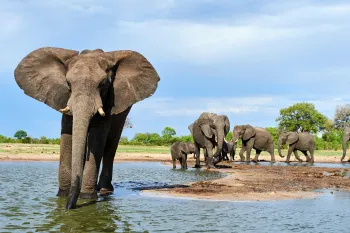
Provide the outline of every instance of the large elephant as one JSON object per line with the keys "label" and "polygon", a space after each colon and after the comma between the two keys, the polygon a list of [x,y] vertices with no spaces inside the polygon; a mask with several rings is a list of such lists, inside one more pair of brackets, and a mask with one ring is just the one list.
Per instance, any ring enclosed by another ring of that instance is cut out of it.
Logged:
{"label": "large elephant", "polygon": [[[102,195],[113,193],[113,187],[111,183],[114,158],[126,118],[133,104],[151,96],[156,90],[160,79],[155,69],[145,57],[135,51],[125,50],[105,52],[101,49],[78,51],[52,47],[45,47],[33,51],[21,60],[14,72],[15,79],[20,88],[29,96],[48,105],[52,108],[63,113],[61,125],[60,159],[59,172],[59,187],[58,196],[68,196],[66,208],[71,209],[76,208],[77,198],[97,198],[97,190]],[[98,184],[97,178],[102,157],[103,165]]]}
{"label": "large elephant", "polygon": [[[230,129],[230,123],[228,117],[225,115],[220,115],[213,113],[203,112],[195,122],[188,127],[192,134],[197,151],[197,154],[195,155],[196,161],[195,167],[200,167],[200,148],[203,148],[207,168],[215,168],[214,164],[220,162],[224,139]],[[217,150],[213,156],[213,150],[216,146]]]}
{"label": "large elephant", "polygon": [[[301,151],[306,157],[306,161],[310,163],[314,163],[314,159],[315,143],[313,135],[307,132],[303,132],[299,133],[295,132],[290,132],[284,131],[280,133],[280,134],[278,142],[278,151],[279,155],[283,158],[284,157],[281,152],[281,146],[287,144],[289,145],[286,161],[288,163],[290,162],[290,158],[292,151],[298,161],[303,162],[303,161],[298,155],[297,150]],[[308,150],[310,154],[310,157],[307,153]]]}
{"label": "large elephant", "polygon": [[[341,159],[341,163],[343,161],[346,155],[347,149],[347,144],[350,139],[350,127],[346,127],[344,130],[343,140],[342,144],[343,148],[343,154]],[[350,162],[350,159],[347,161]]]}
{"label": "large elephant", "polygon": [[[233,136],[232,140],[235,144],[240,138],[242,141],[242,147],[239,153],[242,162],[243,161],[250,162],[250,158],[251,150],[254,149],[256,150],[256,154],[254,159],[251,161],[255,162],[259,162],[258,158],[261,152],[264,151],[268,151],[271,157],[271,162],[275,162],[274,149],[274,144],[272,136],[267,130],[263,128],[253,127],[248,124],[246,125],[236,125],[233,130]],[[246,152],[246,158],[244,158],[244,152]]]}

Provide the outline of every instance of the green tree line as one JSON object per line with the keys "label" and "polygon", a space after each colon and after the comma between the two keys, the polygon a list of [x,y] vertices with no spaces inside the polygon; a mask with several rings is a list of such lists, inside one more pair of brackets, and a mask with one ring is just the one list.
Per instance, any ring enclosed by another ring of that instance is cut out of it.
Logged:
{"label": "green tree line", "polygon": [[[310,103],[297,103],[286,108],[280,109],[280,115],[276,120],[278,127],[268,127],[266,128],[271,134],[277,147],[279,133],[284,130],[291,131],[302,132],[306,131],[311,133],[315,136],[316,150],[338,150],[342,148],[342,141],[343,131],[345,127],[350,127],[350,105],[337,106],[334,117],[333,119],[329,119],[325,116],[316,110],[314,104]],[[191,135],[177,136],[175,129],[168,126],[163,129],[161,133],[152,133],[148,132],[144,133],[137,133],[130,140],[126,137],[121,137],[120,144],[123,145],[139,145],[162,146],[168,146],[177,141],[188,142],[193,142],[193,139]],[[0,135],[0,143],[21,143],[44,144],[60,144],[60,138],[47,138],[43,136],[40,138],[33,138],[28,136],[26,132],[22,130],[19,130],[15,133],[13,138]],[[226,137],[227,142],[232,139],[232,130]],[[123,128],[131,128],[132,125],[129,119],[128,122]],[[238,147],[241,144],[239,140]]]}

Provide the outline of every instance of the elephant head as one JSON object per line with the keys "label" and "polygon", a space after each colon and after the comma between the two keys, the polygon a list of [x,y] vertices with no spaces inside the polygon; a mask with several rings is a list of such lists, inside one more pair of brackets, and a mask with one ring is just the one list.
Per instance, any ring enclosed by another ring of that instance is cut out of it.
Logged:
{"label": "elephant head", "polygon": [[289,132],[283,131],[282,133],[281,131],[278,141],[278,150],[279,156],[283,158],[284,157],[281,152],[281,146],[286,144],[291,145],[297,142],[299,139],[298,133],[294,132]]}
{"label": "elephant head", "polygon": [[194,144],[189,142],[185,142],[187,143],[183,143],[183,145],[181,149],[184,153],[189,154],[195,154],[196,150],[196,148]]}
{"label": "elephant head", "polygon": [[217,146],[216,154],[215,152],[214,157],[217,157],[221,155],[221,153],[224,141],[225,136],[227,135],[230,129],[230,123],[228,117],[225,115],[220,115],[213,113],[208,113],[206,112],[201,114],[199,118],[200,126],[201,129],[204,134],[207,138],[212,138],[214,135]]}
{"label": "elephant head", "polygon": [[91,50],[85,50],[81,52],[61,48],[45,47],[33,51],[23,58],[16,68],[14,74],[17,83],[24,93],[39,101],[43,102],[52,108],[65,114],[73,116],[72,149],[72,169],[71,186],[67,205],[67,209],[74,208],[80,192],[84,163],[84,154],[86,147],[86,139],[91,120],[98,111],[97,117],[105,117],[109,115],[121,113],[135,103],[151,96],[155,91],[160,79],[156,71],[146,58],[136,52],[128,50],[105,52],[101,49]]}
{"label": "elephant head", "polygon": [[342,139],[343,154],[341,160],[342,161],[343,161],[346,155],[347,147],[347,143],[350,139],[350,127],[346,127],[344,130],[343,141]]}
{"label": "elephant head", "polygon": [[244,141],[248,140],[256,135],[256,133],[255,128],[248,124],[246,125],[236,125],[233,130],[233,136],[232,140],[235,145],[237,143],[239,139],[242,139]]}

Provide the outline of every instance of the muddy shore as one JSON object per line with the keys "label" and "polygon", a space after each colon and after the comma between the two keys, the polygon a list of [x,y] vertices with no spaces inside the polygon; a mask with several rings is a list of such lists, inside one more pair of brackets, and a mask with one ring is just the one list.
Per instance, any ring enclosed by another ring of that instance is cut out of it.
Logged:
{"label": "muddy shore", "polygon": [[[196,182],[189,184],[190,187],[184,188],[162,189],[142,191],[142,195],[162,197],[176,197],[206,200],[233,201],[255,201],[314,198],[320,193],[313,191],[319,189],[328,189],[331,193],[333,189],[342,190],[350,190],[350,179],[343,176],[348,172],[350,173],[350,168],[331,168],[311,167],[289,166],[264,166],[253,164],[235,164],[223,162],[219,164],[230,168],[211,169],[210,171],[217,171],[225,173],[227,176],[217,180],[202,182]],[[141,162],[162,162],[170,167],[172,164],[169,154],[135,153],[116,153],[115,162],[130,162],[134,161]],[[59,161],[59,154],[30,154],[22,153],[14,154],[0,152],[0,161]],[[340,157],[330,156],[315,156],[315,163],[339,163]],[[191,155],[188,161],[188,166],[191,167],[195,164]],[[259,159],[269,161],[269,155],[262,155]],[[277,162],[283,162],[285,158],[276,157]],[[178,169],[181,167],[177,164]],[[203,165],[202,169],[206,169]]]}

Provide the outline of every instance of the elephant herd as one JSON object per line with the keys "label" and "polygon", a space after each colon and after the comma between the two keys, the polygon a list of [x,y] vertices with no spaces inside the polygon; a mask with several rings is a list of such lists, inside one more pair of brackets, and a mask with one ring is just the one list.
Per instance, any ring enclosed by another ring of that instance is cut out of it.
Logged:
{"label": "elephant herd", "polygon": [[[225,138],[230,130],[230,122],[227,116],[208,112],[204,112],[188,127],[193,137],[193,143],[187,142],[175,142],[171,147],[171,153],[174,169],[176,166],[176,160],[179,160],[182,168],[187,168],[187,154],[194,154],[195,161],[195,167],[200,168],[200,150],[202,147],[204,154],[204,158],[207,168],[214,168],[216,164],[223,160],[234,160],[235,153],[238,140],[242,140],[242,147],[239,153],[240,161],[251,162],[258,162],[260,153],[265,150],[270,154],[271,158],[270,162],[275,163],[274,146],[274,141],[272,136],[265,128],[254,127],[250,125],[234,125],[232,141],[226,141]],[[280,157],[284,157],[281,151],[281,147],[286,144],[289,146],[287,154],[286,162],[289,163],[292,152],[300,163],[304,161],[297,154],[299,150],[306,156],[306,162],[314,163],[314,159],[315,143],[313,135],[307,132],[300,133],[284,131],[280,133],[278,141],[278,152]],[[254,158],[251,160],[250,156],[253,149],[256,153]],[[212,152],[215,147],[216,149],[215,153]],[[226,157],[229,152],[230,158]],[[350,138],[350,131],[347,140]]]}
{"label": "elephant herd", "polygon": [[[113,163],[125,121],[133,105],[153,95],[157,89],[160,78],[157,72],[150,62],[140,53],[129,50],[122,50],[106,52],[101,49],[77,51],[68,49],[52,47],[44,47],[35,50],[26,55],[19,63],[14,71],[15,81],[25,94],[47,105],[53,109],[62,113],[61,126],[59,176],[59,185],[57,196],[67,197],[66,209],[74,209],[78,199],[97,199],[98,192],[101,196],[111,194],[114,189],[112,185]],[[204,149],[204,155],[207,167],[213,167],[230,153],[230,160],[234,159],[235,146],[238,139],[242,140],[243,146],[239,154],[242,161],[249,161],[251,150],[256,149],[254,161],[258,161],[258,157],[261,151],[265,150],[271,153],[271,161],[275,161],[272,136],[265,130],[247,125],[234,127],[234,136],[233,142],[226,142],[224,138],[230,130],[230,123],[227,116],[210,113],[204,113],[188,127],[195,141],[193,145],[184,145],[180,143],[172,145],[173,162],[177,159],[181,161],[182,167],[187,168],[187,154],[194,153],[196,160],[196,166],[200,167],[200,148]],[[312,136],[306,133],[297,134],[290,132],[280,137],[279,145],[286,143],[290,145],[287,157],[288,162],[292,151],[297,158],[297,150],[302,151],[307,157],[307,162],[313,162],[314,142]],[[100,173],[100,164],[103,168]],[[311,158],[306,154],[310,152]]]}

